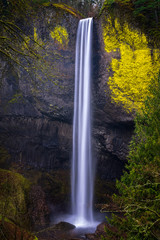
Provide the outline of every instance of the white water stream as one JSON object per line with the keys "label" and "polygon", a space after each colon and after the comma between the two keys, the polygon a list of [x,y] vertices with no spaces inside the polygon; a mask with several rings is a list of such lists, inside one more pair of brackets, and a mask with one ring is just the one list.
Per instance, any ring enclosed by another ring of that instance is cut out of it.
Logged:
{"label": "white water stream", "polygon": [[94,171],[91,146],[91,80],[91,64],[92,46],[92,42],[93,18],[88,18],[86,19],[80,20],[77,31],[76,50],[75,78],[75,85],[74,108],[73,131],[73,145],[72,168],[72,176],[71,180],[72,190],[72,210],[74,217],[74,224],[79,227],[85,227],[94,225],[93,214],[93,193]]}

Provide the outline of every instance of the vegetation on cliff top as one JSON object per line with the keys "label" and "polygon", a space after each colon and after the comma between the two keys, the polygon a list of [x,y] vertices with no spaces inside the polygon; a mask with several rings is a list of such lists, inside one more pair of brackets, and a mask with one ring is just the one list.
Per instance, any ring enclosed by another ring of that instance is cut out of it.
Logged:
{"label": "vegetation on cliff top", "polygon": [[100,12],[101,15],[103,11],[105,12],[109,10],[111,13],[114,9],[119,8],[123,13],[128,12],[130,16],[130,20],[135,22],[134,23],[137,25],[150,36],[151,39],[153,39],[159,43],[160,41],[160,13],[160,1],[158,0],[133,0],[135,1],[129,0],[105,0],[105,1],[102,8]]}

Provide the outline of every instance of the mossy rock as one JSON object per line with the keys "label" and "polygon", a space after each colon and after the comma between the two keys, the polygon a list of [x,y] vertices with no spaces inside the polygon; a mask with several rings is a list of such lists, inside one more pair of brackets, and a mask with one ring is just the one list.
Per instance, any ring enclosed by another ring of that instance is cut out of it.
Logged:
{"label": "mossy rock", "polygon": [[53,225],[38,232],[36,232],[36,234],[38,237],[38,239],[43,239],[48,240],[55,239],[57,240],[62,239],[69,239],[67,240],[71,239],[68,237],[72,236],[73,233],[72,230],[74,231],[75,228],[77,228],[73,225],[67,222],[60,222],[57,224]]}
{"label": "mossy rock", "polygon": [[46,195],[47,201],[53,204],[54,205],[62,206],[64,210],[67,207],[70,200],[70,171],[68,170],[64,170],[60,169],[49,171],[51,172],[37,171],[39,170],[31,169],[26,171],[26,169],[23,169],[22,172],[25,177],[33,184],[31,185],[36,185],[41,186]]}
{"label": "mossy rock", "polygon": [[73,229],[76,228],[74,225],[67,222],[59,222],[59,223],[55,225],[55,227],[57,230],[61,230],[68,231]]}
{"label": "mossy rock", "polygon": [[3,219],[5,218],[3,217],[7,218],[22,227],[26,227],[29,226],[29,220],[27,210],[28,198],[28,194],[31,186],[30,182],[21,175],[17,173],[8,170],[0,169],[0,180],[1,178],[0,185],[0,214]]}
{"label": "mossy rock", "polygon": [[70,184],[70,176],[68,171],[64,170],[56,170],[58,171],[53,171],[49,173],[43,173],[41,179],[39,179],[38,184],[42,187],[48,198],[54,205],[63,205],[65,209],[65,206],[69,200]]}

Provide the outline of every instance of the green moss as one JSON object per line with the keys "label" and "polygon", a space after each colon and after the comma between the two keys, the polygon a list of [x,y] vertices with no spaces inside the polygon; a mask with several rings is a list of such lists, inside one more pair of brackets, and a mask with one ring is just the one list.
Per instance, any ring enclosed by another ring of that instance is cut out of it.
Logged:
{"label": "green moss", "polygon": [[29,224],[27,215],[27,211],[28,195],[31,183],[27,180],[21,175],[17,173],[10,171],[2,169],[0,169],[0,180],[1,178],[0,185],[0,213],[1,217],[6,218],[17,223],[20,226],[25,226],[25,227]]}
{"label": "green moss", "polygon": [[45,3],[43,3],[43,6],[49,7],[47,6],[52,6],[56,8],[61,9],[69,13],[78,18],[82,18],[85,16],[83,15],[78,11],[77,11],[73,8],[65,4],[59,3],[52,4],[49,2]]}
{"label": "green moss", "polygon": [[[4,222],[8,223],[12,223],[12,221],[5,217],[4,220]],[[4,216],[0,215],[0,221],[2,221],[3,217]]]}
{"label": "green moss", "polygon": [[25,171],[24,169],[24,173],[27,179],[29,179],[32,184],[36,185],[40,185],[48,198],[51,199],[52,199],[52,204],[58,204],[67,203],[67,201],[69,201],[70,181],[69,171],[65,170],[58,170],[50,171],[49,173],[45,172],[41,172],[33,169],[29,171]]}
{"label": "green moss", "polygon": [[7,151],[6,149],[1,146],[0,147],[0,164],[4,164],[6,161],[6,160],[10,158],[10,156]]}
{"label": "green moss", "polygon": [[65,204],[68,199],[69,187],[70,180],[69,182],[68,180],[70,179],[68,171],[58,170],[60,171],[52,171],[51,173],[47,173],[43,174],[42,178],[39,180],[40,184],[43,188],[46,193],[50,195],[54,204],[60,204],[64,202]]}
{"label": "green moss", "polygon": [[63,48],[67,47],[69,40],[68,33],[65,27],[59,25],[55,27],[53,32],[52,30],[50,33],[50,34],[53,40],[54,40]]}
{"label": "green moss", "polygon": [[34,41],[37,41],[38,39],[37,29],[38,28],[34,27]]}
{"label": "green moss", "polygon": [[[38,52],[44,45],[44,43],[40,37],[37,32],[37,28],[35,26],[34,29],[34,33],[33,38],[34,36],[34,42],[36,43],[35,48]],[[38,53],[37,56],[38,58]]]}
{"label": "green moss", "polygon": [[9,102],[9,104],[20,103],[24,103],[24,98],[22,93],[17,93],[13,95],[11,100],[9,100],[8,104]]}

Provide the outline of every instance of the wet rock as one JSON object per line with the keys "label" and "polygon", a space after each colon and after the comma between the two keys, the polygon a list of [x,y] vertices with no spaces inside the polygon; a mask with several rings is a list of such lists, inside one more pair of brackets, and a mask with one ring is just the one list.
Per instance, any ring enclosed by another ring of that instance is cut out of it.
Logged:
{"label": "wet rock", "polygon": [[104,233],[106,231],[104,229],[107,224],[108,223],[103,222],[105,223],[102,223],[98,225],[95,233],[97,234],[98,233]]}
{"label": "wet rock", "polygon": [[104,229],[107,225],[107,223],[102,223],[98,225],[96,230],[94,234],[86,234],[86,238],[89,240],[101,240],[103,235],[105,238],[106,234],[105,229]]}
{"label": "wet rock", "polygon": [[86,234],[86,238],[89,240],[98,240],[95,238],[95,234]]}
{"label": "wet rock", "polygon": [[83,238],[70,238],[67,240],[81,240]]}
{"label": "wet rock", "polygon": [[45,194],[41,187],[39,186],[32,186],[30,193],[30,201],[29,214],[31,217],[31,228],[35,230],[37,230],[46,227],[49,223],[49,209],[47,205]]}
{"label": "wet rock", "polygon": [[[3,146],[7,149],[12,158],[11,160],[24,165],[31,166],[32,168],[49,170],[50,169],[68,169],[70,166],[70,157],[72,141],[71,128],[69,124],[57,121],[53,121],[49,119],[41,118],[35,118],[24,116],[14,117],[1,117],[0,126],[0,130],[1,136],[0,143],[3,142]],[[8,166],[9,162],[6,163]]]}
{"label": "wet rock", "polygon": [[76,227],[75,226],[67,222],[60,222],[60,223],[53,225],[50,227],[42,230],[38,232],[37,232],[36,236],[37,235],[39,240],[54,240],[63,239],[67,239],[69,240],[72,234],[72,230]]}
{"label": "wet rock", "polygon": [[[102,23],[100,19],[98,21],[94,20],[94,28],[93,51],[93,74],[92,95],[93,117],[93,146],[95,157],[97,160],[97,173],[100,178],[103,179],[115,181],[116,178],[120,178],[126,162],[126,157],[128,153],[128,145],[131,139],[132,134],[134,129],[133,118],[132,114],[127,114],[122,107],[117,105],[112,102],[109,87],[107,83],[108,79],[112,74],[108,69],[109,69],[112,57],[112,53],[108,53],[104,50],[104,46],[102,30]],[[114,56],[115,59],[120,57],[117,52]]]}
{"label": "wet rock", "polygon": [[75,225],[71,224],[67,222],[63,222],[63,221],[55,225],[55,229],[59,230],[68,231],[73,229],[76,228]]}

